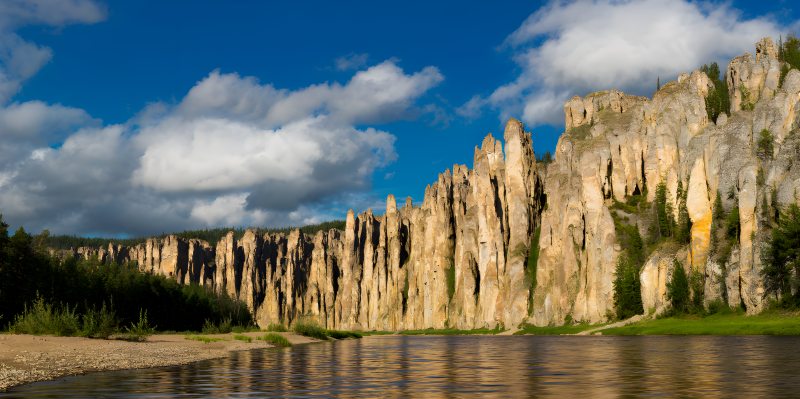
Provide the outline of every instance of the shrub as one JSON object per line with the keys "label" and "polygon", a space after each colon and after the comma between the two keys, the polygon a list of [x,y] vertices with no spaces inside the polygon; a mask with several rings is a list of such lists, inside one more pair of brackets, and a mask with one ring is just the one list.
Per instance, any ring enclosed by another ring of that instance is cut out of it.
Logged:
{"label": "shrub", "polygon": [[69,306],[55,306],[45,303],[43,298],[37,295],[36,299],[29,308],[26,303],[23,313],[15,317],[13,322],[9,327],[10,331],[17,334],[30,334],[34,335],[47,334],[52,334],[55,336],[75,336],[80,330],[80,326],[79,316],[75,314],[75,309],[70,309]]}
{"label": "shrub", "polygon": [[707,306],[708,312],[710,315],[717,314],[722,315],[734,313],[730,306],[726,303],[720,300],[715,300],[709,302]]}
{"label": "shrub", "polygon": [[138,323],[131,323],[131,326],[125,328],[127,333],[129,334],[129,339],[135,341],[145,341],[150,336],[154,333],[156,326],[151,327],[147,319],[147,310],[142,311],[141,310]]}
{"label": "shrub", "polygon": [[233,332],[232,320],[232,317],[224,318],[218,324],[214,324],[211,320],[206,319],[202,329],[202,333],[207,334],[225,334]]}
{"label": "shrub", "polygon": [[322,340],[327,340],[328,336],[325,329],[320,326],[314,321],[300,320],[293,325],[292,331],[298,334]]}
{"label": "shrub", "polygon": [[280,346],[289,347],[294,346],[288,339],[283,336],[279,334],[272,333],[268,333],[261,337],[257,337],[258,340],[263,340],[263,341],[272,343]]}
{"label": "shrub", "polygon": [[86,312],[82,317],[83,321],[83,328],[80,335],[88,337],[107,339],[119,330],[119,321],[113,309],[113,301],[107,309],[105,302],[103,302],[102,308],[98,311],[93,307]]}

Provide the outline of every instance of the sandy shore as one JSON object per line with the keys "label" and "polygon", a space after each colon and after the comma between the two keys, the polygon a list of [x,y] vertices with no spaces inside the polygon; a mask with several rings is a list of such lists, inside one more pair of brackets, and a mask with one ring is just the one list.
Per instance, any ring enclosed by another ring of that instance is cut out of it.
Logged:
{"label": "sandy shore", "polygon": [[[200,361],[225,357],[231,352],[273,347],[274,345],[255,339],[256,336],[264,336],[264,332],[243,333],[253,338],[253,343],[248,343],[232,339],[234,334],[202,335],[208,337],[228,339],[208,344],[200,341],[186,340],[183,335],[155,335],[143,342],[132,342],[117,340],[105,340],[70,337],[37,336],[0,334],[0,388],[4,389],[33,382],[58,379],[62,377],[84,374],[89,372],[149,368],[179,365]],[[322,341],[292,333],[280,333],[295,345]]]}

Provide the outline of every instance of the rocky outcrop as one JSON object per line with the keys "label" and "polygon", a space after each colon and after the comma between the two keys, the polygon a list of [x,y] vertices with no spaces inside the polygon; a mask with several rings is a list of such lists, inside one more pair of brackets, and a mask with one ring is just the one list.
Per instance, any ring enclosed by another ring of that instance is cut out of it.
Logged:
{"label": "rocky outcrop", "polygon": [[[666,288],[677,259],[688,272],[705,276],[705,299],[744,305],[750,314],[763,308],[764,298],[760,254],[770,226],[762,209],[765,196],[776,195],[779,202],[793,201],[800,176],[793,159],[800,156],[800,135],[794,134],[800,115],[800,72],[792,70],[778,88],[779,66],[772,41],[768,37],[756,44],[756,58],[747,54],[732,60],[725,71],[732,101],[731,113],[719,115],[716,124],[709,121],[704,102],[714,83],[699,70],[679,75],[677,81],[667,83],[649,99],[609,89],[565,102],[565,132],[558,141],[554,163],[537,164],[530,135],[519,120],[509,119],[501,141],[489,134],[474,151],[473,168],[454,164],[426,188],[423,201],[416,207],[408,197],[401,208],[390,194],[383,214],[348,212],[345,231],[329,230],[311,236],[296,230],[287,235],[248,230],[239,238],[232,232],[215,244],[169,236],[132,247],[84,248],[68,251],[63,255],[119,262],[137,261],[141,270],[164,275],[185,284],[197,283],[246,303],[262,327],[272,323],[290,324],[301,317],[312,318],[327,328],[354,330],[390,330],[456,327],[462,329],[518,325],[524,321],[539,325],[559,325],[568,319],[593,323],[605,320],[613,308],[613,282],[616,265],[625,250],[617,229],[620,224],[638,225],[645,238],[656,185],[663,180],[677,218],[679,186],[692,224],[689,243],[682,248],[675,244],[660,246],[645,263],[640,274],[644,309],[659,311],[668,305]],[[720,191],[725,211],[739,209],[741,232],[726,260],[710,244],[713,200]],[[757,134],[765,128],[775,136],[774,158],[765,160],[756,153]],[[633,196],[644,196],[634,212],[615,204]],[[532,251],[539,251],[538,262],[532,262]],[[765,183],[759,181],[759,170],[764,169]],[[742,111],[742,99],[753,105]]]}

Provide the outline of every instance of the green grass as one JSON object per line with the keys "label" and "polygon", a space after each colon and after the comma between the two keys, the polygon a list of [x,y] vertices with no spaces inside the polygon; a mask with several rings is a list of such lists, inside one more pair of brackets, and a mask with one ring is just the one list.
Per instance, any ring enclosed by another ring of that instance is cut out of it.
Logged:
{"label": "green grass", "polygon": [[574,334],[584,331],[589,330],[607,325],[608,324],[599,324],[591,325],[587,323],[583,323],[576,325],[572,325],[553,327],[537,327],[527,323],[522,326],[521,330],[514,333],[514,335],[551,335]]}
{"label": "green grass", "polygon": [[584,140],[590,136],[590,132],[591,126],[588,124],[584,124],[579,126],[571,128],[567,135],[571,138],[578,140]]}
{"label": "green grass", "polygon": [[621,327],[602,330],[602,335],[800,335],[800,317],[794,316],[789,317],[783,316],[778,313],[768,311],[757,316],[742,316],[734,314],[720,315],[713,315],[702,318],[698,316],[690,316],[679,318],[670,318],[647,320]]}
{"label": "green grass", "polygon": [[359,339],[363,337],[362,333],[356,332],[347,331],[331,330],[326,330],[327,335],[332,338],[337,339],[354,338]]}
{"label": "green grass", "polygon": [[201,341],[207,344],[212,343],[223,340],[222,338],[213,338],[201,336],[191,336],[190,334],[186,334],[184,338],[187,340],[190,340]]}
{"label": "green grass", "polygon": [[487,328],[483,328],[468,330],[461,330],[453,328],[451,329],[438,329],[430,328],[423,330],[406,330],[399,333],[401,335],[494,335],[507,330],[502,330],[498,327],[491,330]]}
{"label": "green grass", "polygon": [[280,346],[289,347],[294,346],[288,339],[283,336],[279,334],[273,333],[269,333],[261,337],[256,337],[257,340],[261,340],[263,341],[272,343]]}
{"label": "green grass", "polygon": [[292,331],[298,334],[322,340],[327,340],[328,336],[326,330],[316,323],[312,321],[301,320],[296,322],[292,328]]}
{"label": "green grass", "polygon": [[394,331],[379,331],[375,330],[373,331],[365,332],[361,332],[362,337],[363,336],[380,335],[393,335],[394,333]]}
{"label": "green grass", "polygon": [[233,339],[241,341],[248,343],[252,343],[253,339],[252,337],[247,336],[239,334],[235,334],[237,335],[234,335]]}

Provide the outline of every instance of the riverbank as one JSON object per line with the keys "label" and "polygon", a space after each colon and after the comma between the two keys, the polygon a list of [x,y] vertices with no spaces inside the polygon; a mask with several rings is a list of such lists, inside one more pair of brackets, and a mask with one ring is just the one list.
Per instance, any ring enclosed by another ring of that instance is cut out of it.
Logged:
{"label": "riverbank", "polygon": [[[60,337],[4,334],[0,336],[0,389],[5,389],[38,381],[55,380],[60,378],[93,372],[173,366],[226,357],[230,352],[274,347],[276,345],[256,339],[256,337],[266,335],[265,331],[240,334],[252,338],[252,343],[233,339],[234,334],[220,334],[202,335],[211,338],[220,338],[219,341],[207,343],[201,341],[185,339],[185,335],[153,335],[143,342],[91,339],[75,337]],[[293,344],[315,343],[323,341],[289,332],[280,333]]]}
{"label": "riverbank", "polygon": [[751,335],[800,335],[800,311],[791,311],[769,310],[758,315],[748,316],[733,314],[712,315],[704,317],[694,315],[677,318],[647,319],[624,326],[605,329],[595,335]]}

